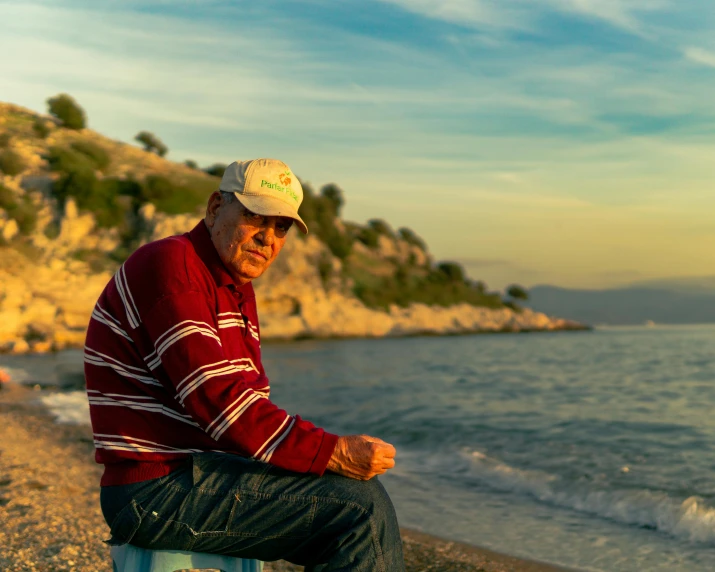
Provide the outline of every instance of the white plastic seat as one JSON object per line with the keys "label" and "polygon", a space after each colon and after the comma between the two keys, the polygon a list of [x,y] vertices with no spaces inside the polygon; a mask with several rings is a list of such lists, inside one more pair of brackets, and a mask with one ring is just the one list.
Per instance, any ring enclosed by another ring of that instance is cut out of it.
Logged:
{"label": "white plastic seat", "polygon": [[262,572],[264,564],[260,561],[236,558],[215,554],[167,550],[154,550],[144,549],[128,544],[118,546],[112,546],[111,551],[114,572],[175,572],[179,570],[202,569],[217,569],[223,572]]}

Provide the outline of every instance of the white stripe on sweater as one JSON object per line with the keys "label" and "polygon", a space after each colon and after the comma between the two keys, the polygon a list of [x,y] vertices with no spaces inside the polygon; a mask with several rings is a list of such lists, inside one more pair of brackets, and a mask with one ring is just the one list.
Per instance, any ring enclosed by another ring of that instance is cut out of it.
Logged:
{"label": "white stripe on sweater", "polygon": [[144,360],[150,370],[153,370],[161,364],[161,358],[155,354],[157,353],[153,351],[150,355],[145,357]]}
{"label": "white stripe on sweater", "polygon": [[144,358],[145,361],[150,369],[151,370],[155,369],[161,362],[160,355],[157,354],[156,346],[161,343],[164,338],[173,334],[175,330],[184,324],[190,323],[191,324],[205,326],[215,334],[218,332],[205,322],[201,322],[190,320],[185,320],[173,325],[169,328],[156,339],[154,343],[155,347],[155,350]]}
{"label": "white stripe on sweater", "polygon": [[127,294],[125,291],[125,286],[123,280],[123,273],[124,265],[121,265],[114,277],[116,286],[122,301],[130,327],[134,329],[138,326],[138,320],[134,317],[133,310],[129,303]]}
{"label": "white stripe on sweater", "polygon": [[158,336],[154,343],[156,345],[161,344],[162,340],[166,337],[172,334],[174,330],[185,324],[192,324],[197,326],[201,326],[209,329],[212,333],[217,334],[217,330],[215,329],[209,324],[203,321],[199,321],[191,320],[187,319],[177,323],[168,328],[165,332]]}
{"label": "white stripe on sweater", "polygon": [[[236,359],[231,359],[229,360],[231,363],[236,365],[243,364],[247,363],[250,366],[246,369],[251,369],[255,371],[256,373],[260,373],[256,367],[254,363],[251,358],[240,358]],[[245,369],[247,368],[242,368]]]}
{"label": "white stripe on sweater", "polygon": [[245,322],[235,319],[223,319],[218,321],[218,329],[222,329],[234,327],[245,328]]}
{"label": "white stripe on sweater", "polygon": [[182,414],[162,404],[151,397],[145,396],[137,396],[103,393],[96,390],[88,390],[88,398],[90,405],[105,406],[120,406],[135,410],[139,410],[162,414],[182,422],[198,427],[201,427],[188,415]]}
{"label": "white stripe on sweater", "polygon": [[117,444],[109,442],[97,440],[94,440],[95,447],[101,449],[117,451],[126,451],[140,453],[153,453],[166,454],[189,453],[198,453],[202,450],[194,449],[185,449],[165,450],[144,446],[137,445],[129,443],[123,444]]}
{"label": "white stripe on sweater", "polygon": [[196,325],[189,325],[175,332],[160,344],[155,343],[155,348],[158,356],[161,356],[168,348],[181,339],[192,334],[196,333],[215,339],[221,346],[221,339],[210,329],[200,327]]}
{"label": "white stripe on sweater", "polygon": [[193,453],[202,451],[195,449],[180,449],[143,439],[122,435],[96,434],[94,436],[95,446],[106,449],[115,450],[121,450],[143,452],[153,452],[169,454],[176,453]]}
{"label": "white stripe on sweater", "polygon": [[144,370],[122,363],[106,355],[91,349],[85,346],[84,362],[93,365],[100,367],[109,367],[120,375],[137,380],[148,385],[152,385],[162,387],[161,383],[157,379],[144,375],[140,375],[135,371],[146,373]]}
{"label": "white stripe on sweater", "polygon": [[105,316],[110,319],[118,325],[121,326],[121,322],[120,321],[105,310],[97,303],[96,308]]}
{"label": "white stripe on sweater", "polygon": [[213,425],[217,425],[209,435],[217,441],[223,433],[245,412],[248,407],[256,401],[263,398],[263,396],[254,392],[252,389],[245,389],[235,401],[225,408],[223,412],[206,428],[207,433]]}
{"label": "white stripe on sweater", "polygon": [[272,435],[257,449],[253,455],[254,458],[258,458],[264,451],[265,448],[267,448],[274,438],[283,430],[284,426],[288,423],[291,418],[287,414],[283,421]]}
{"label": "white stripe on sweater", "polygon": [[227,429],[254,403],[260,399],[265,399],[262,395],[253,393],[243,404],[240,408],[234,410],[214,432],[211,436],[217,441]]}
{"label": "white stripe on sweater", "polygon": [[[232,365],[225,361],[220,363],[225,363],[225,366],[212,370],[200,372],[198,376],[189,383],[178,393],[179,401],[183,404],[187,396],[204,383],[212,378],[228,374],[232,374],[239,373],[241,370],[236,366]],[[204,368],[199,368],[200,370]]]}
{"label": "white stripe on sweater", "polygon": [[126,332],[113,322],[108,320],[99,312],[95,309],[92,313],[91,317],[100,323],[107,325],[114,333],[118,334],[123,337],[132,342],[131,338]]}
{"label": "white stripe on sweater", "polygon": [[250,396],[253,391],[251,388],[248,388],[243,391],[234,402],[233,402],[212,421],[206,428],[206,432],[209,432],[213,426],[221,420],[228,411],[245,398]]}
{"label": "white stripe on sweater", "polygon": [[123,264],[122,266],[122,277],[124,281],[125,289],[126,294],[136,316],[137,324],[141,323],[141,320],[138,309],[131,293],[126,276],[126,271]]}
{"label": "white stripe on sweater", "polygon": [[272,456],[275,451],[279,445],[287,436],[290,432],[292,428],[295,423],[295,419],[291,417],[291,423],[283,433],[266,452],[261,458],[260,460],[266,463],[269,463]]}
{"label": "white stripe on sweater", "polygon": [[138,372],[149,374],[149,372],[142,368],[122,363],[116,359],[106,354],[102,353],[87,346],[84,347],[85,352],[90,352],[95,355],[110,361],[114,362],[122,367],[134,370]]}

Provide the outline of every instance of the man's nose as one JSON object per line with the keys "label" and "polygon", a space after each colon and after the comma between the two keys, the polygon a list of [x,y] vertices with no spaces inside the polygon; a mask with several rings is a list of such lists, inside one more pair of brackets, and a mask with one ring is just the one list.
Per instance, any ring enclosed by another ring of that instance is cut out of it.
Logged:
{"label": "man's nose", "polygon": [[274,242],[275,238],[275,222],[271,222],[264,226],[259,232],[257,236],[262,243],[267,246],[271,246]]}

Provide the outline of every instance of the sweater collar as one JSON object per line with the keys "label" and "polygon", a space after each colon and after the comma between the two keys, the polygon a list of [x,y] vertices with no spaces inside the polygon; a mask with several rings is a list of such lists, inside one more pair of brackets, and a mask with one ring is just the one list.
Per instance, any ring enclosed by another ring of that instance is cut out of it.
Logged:
{"label": "sweater collar", "polygon": [[234,281],[221,260],[215,247],[211,239],[210,234],[203,219],[187,234],[189,239],[193,245],[196,252],[199,257],[208,269],[218,287],[228,286],[245,297],[253,297],[254,293],[253,288],[250,282],[243,285],[237,285]]}

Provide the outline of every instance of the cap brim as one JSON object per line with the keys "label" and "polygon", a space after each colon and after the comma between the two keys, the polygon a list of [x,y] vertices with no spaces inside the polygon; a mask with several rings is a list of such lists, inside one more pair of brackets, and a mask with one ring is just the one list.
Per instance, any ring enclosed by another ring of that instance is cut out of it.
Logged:
{"label": "cap brim", "polygon": [[241,204],[254,213],[266,216],[279,216],[292,218],[300,230],[304,234],[308,234],[308,230],[307,226],[297,212],[297,210],[291,210],[289,206],[284,202],[273,197],[261,196],[253,196],[235,193],[234,194]]}

